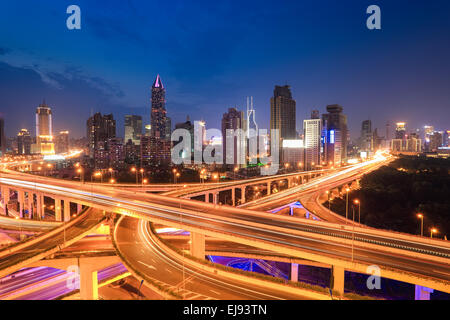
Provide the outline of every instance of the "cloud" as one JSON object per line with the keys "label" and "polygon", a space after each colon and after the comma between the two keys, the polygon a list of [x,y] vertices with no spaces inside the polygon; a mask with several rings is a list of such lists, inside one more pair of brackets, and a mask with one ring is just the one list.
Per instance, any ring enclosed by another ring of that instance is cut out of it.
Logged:
{"label": "cloud", "polygon": [[12,50],[8,48],[0,47],[0,55],[4,55],[9,54]]}

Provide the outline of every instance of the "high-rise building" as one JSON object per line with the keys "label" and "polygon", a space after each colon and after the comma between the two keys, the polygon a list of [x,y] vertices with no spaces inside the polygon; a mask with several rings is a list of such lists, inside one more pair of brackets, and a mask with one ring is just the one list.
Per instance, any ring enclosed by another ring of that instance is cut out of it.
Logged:
{"label": "high-rise building", "polygon": [[60,154],[63,153],[68,153],[69,151],[69,131],[60,131],[55,140],[55,149],[56,153]]}
{"label": "high-rise building", "polygon": [[[175,126],[175,129],[183,129],[188,131],[190,135],[191,143],[191,154],[189,160],[193,159],[194,157],[194,124],[190,122],[189,116],[187,116],[186,121],[181,123],[177,123]],[[182,159],[186,159],[187,156],[185,154],[181,154],[179,155]],[[181,140],[181,138],[179,142],[174,142],[174,144],[178,144]]]}
{"label": "high-rise building", "polygon": [[125,115],[125,141],[128,142],[128,140],[132,140],[132,141],[135,145],[139,145],[140,143],[140,139],[142,135],[142,117],[137,115]]}
{"label": "high-rise building", "polygon": [[324,161],[327,163],[332,163],[335,165],[339,165],[346,162],[347,158],[347,142],[348,136],[347,121],[347,117],[342,113],[343,107],[337,104],[327,106],[327,113],[322,115],[323,141],[324,147]]}
{"label": "high-rise building", "polygon": [[107,141],[112,138],[116,138],[116,122],[114,119],[112,114],[107,115],[103,115],[100,113],[96,113],[87,120],[87,135],[89,143],[89,154],[91,158],[96,158],[96,154],[100,154],[96,152],[96,150],[100,142],[102,143],[102,146],[105,150],[107,147]]}
{"label": "high-rise building", "polygon": [[444,132],[442,131],[433,131],[433,132],[429,137],[429,146],[427,151],[435,152],[439,149],[438,148],[443,146],[443,142]]}
{"label": "high-rise building", "polygon": [[110,167],[116,169],[121,169],[124,167],[125,161],[125,155],[126,157],[123,141],[121,138],[110,138],[108,141],[109,166]]}
{"label": "high-rise building", "polygon": [[6,141],[4,132],[5,130],[4,126],[5,124],[4,120],[1,116],[0,119],[0,154],[1,152],[0,156],[4,156],[6,153]]}
{"label": "high-rise building", "polygon": [[361,131],[360,144],[360,148],[361,152],[365,152],[366,154],[367,155],[373,152],[373,136],[372,125],[371,120],[364,120],[362,123]]}
{"label": "high-rise building", "polygon": [[18,134],[17,139],[18,150],[18,154],[23,155],[30,155],[31,153],[31,149],[32,139],[30,134],[28,130],[26,129],[21,129]]}
{"label": "high-rise building", "polygon": [[41,154],[54,154],[54,148],[52,126],[52,112],[50,107],[47,104],[46,106],[45,101],[37,107],[36,112],[36,138],[37,148]]}
{"label": "high-rise building", "polygon": [[[239,111],[235,108],[229,108],[227,112],[223,114],[221,127],[222,131],[223,161],[223,165],[230,165],[241,166],[245,165],[246,161],[246,136],[244,131],[245,129],[245,119],[243,111]],[[228,145],[229,141],[227,141],[227,130],[233,130],[233,145],[231,149]],[[228,151],[228,149],[233,150],[232,156]]]}
{"label": "high-rise building", "polygon": [[292,97],[290,86],[287,85],[283,86],[275,86],[273,97],[270,99],[271,109],[270,128],[271,130],[278,129],[280,133],[280,139],[297,139],[296,126],[296,101]]}
{"label": "high-rise building", "polygon": [[406,131],[406,123],[404,122],[398,122],[397,124],[396,122],[395,139],[401,139],[401,140],[405,139]]}
{"label": "high-rise building", "polygon": [[158,74],[152,86],[151,91],[151,126],[152,136],[163,139],[167,139],[167,127],[168,123],[167,116],[167,112],[165,106],[166,101],[165,96],[166,91]]}
{"label": "high-rise building", "polygon": [[304,137],[305,157],[304,161],[305,165],[305,169],[310,170],[316,165],[320,164],[321,160],[321,142],[322,126],[322,122],[319,118],[319,114],[317,110],[314,110],[311,115],[311,119],[304,120],[303,126],[304,130]]}
{"label": "high-rise building", "polygon": [[[149,150],[152,154],[143,156],[148,158],[149,162],[155,165],[164,164],[168,164],[170,161],[171,145],[171,121],[169,117],[167,117],[167,112],[165,106],[166,101],[165,96],[166,91],[158,74],[152,86],[151,93],[151,137],[155,139],[149,139],[145,142],[149,145]],[[145,147],[141,149],[141,156],[147,148]]]}
{"label": "high-rise building", "polygon": [[247,96],[247,118],[246,127],[245,125],[247,132],[247,137],[250,138],[249,133],[249,129],[253,129],[257,136],[258,132],[258,126],[256,122],[256,116],[253,104],[253,97],[250,97],[250,100]]}

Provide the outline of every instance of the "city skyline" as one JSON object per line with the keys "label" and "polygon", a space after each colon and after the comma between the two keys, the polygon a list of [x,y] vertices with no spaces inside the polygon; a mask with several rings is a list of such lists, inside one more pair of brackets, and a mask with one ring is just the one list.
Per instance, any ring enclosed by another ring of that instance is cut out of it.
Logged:
{"label": "city skyline", "polygon": [[[81,30],[71,34],[64,26],[58,28],[58,18],[65,22],[65,10],[56,14],[57,19],[46,19],[39,29],[30,31],[30,24],[37,16],[44,17],[57,10],[57,6],[46,11],[50,4],[44,1],[41,9],[22,15],[15,22],[6,17],[0,23],[4,41],[0,49],[0,88],[3,99],[1,111],[6,119],[6,136],[15,136],[17,127],[31,129],[34,120],[9,113],[13,109],[25,114],[45,98],[54,111],[56,130],[69,130],[74,138],[83,136],[84,128],[77,125],[96,112],[113,113],[118,120],[119,136],[123,136],[123,119],[125,114],[136,114],[149,119],[149,88],[157,74],[161,74],[168,89],[166,108],[174,123],[182,122],[188,114],[193,119],[204,119],[209,127],[220,128],[220,120],[214,112],[218,109],[224,112],[231,106],[244,111],[246,96],[253,96],[260,128],[269,128],[270,102],[273,86],[289,84],[297,104],[296,130],[301,131],[303,122],[314,108],[324,112],[326,105],[336,103],[342,105],[348,117],[352,140],[358,138],[361,121],[371,119],[374,128],[383,128],[386,122],[406,121],[414,129],[430,124],[445,131],[445,119],[441,115],[449,105],[447,55],[450,51],[446,35],[450,27],[443,14],[450,4],[436,1],[434,6],[416,3],[403,6],[402,0],[395,3],[381,2],[384,29],[372,32],[365,28],[365,1],[346,6],[329,3],[325,12],[313,4],[285,4],[276,8],[268,3],[257,7],[249,2],[242,9],[257,10],[245,22],[229,25],[226,18],[235,12],[236,3],[216,4],[197,3],[190,9],[180,3],[171,11],[164,4],[120,4],[102,13],[98,5],[81,1],[80,5],[86,17]],[[179,22],[173,25],[154,17],[158,10]],[[278,35],[286,44],[286,50],[274,50],[273,44]],[[138,11],[149,12],[149,20],[140,15],[132,24],[127,22]],[[271,26],[264,26],[263,21],[269,12],[275,16]],[[151,29],[151,24],[167,32],[167,39]],[[432,25],[418,15],[421,11],[433,17]],[[97,45],[100,52],[87,53],[85,49]],[[324,15],[319,24],[310,18]],[[206,23],[213,29],[209,32],[201,28]],[[10,94],[27,89],[27,95]],[[184,52],[178,52],[189,43],[193,45]],[[107,52],[110,59],[106,61],[100,59]],[[17,11],[16,5],[9,5],[8,10]],[[57,48],[49,39],[60,44]],[[267,38],[259,36],[262,30]],[[314,40],[320,36],[320,45]],[[77,110],[74,114],[65,110]],[[293,19],[282,19],[283,15]],[[412,74],[424,75],[416,78]],[[242,36],[232,37],[240,32]]]}

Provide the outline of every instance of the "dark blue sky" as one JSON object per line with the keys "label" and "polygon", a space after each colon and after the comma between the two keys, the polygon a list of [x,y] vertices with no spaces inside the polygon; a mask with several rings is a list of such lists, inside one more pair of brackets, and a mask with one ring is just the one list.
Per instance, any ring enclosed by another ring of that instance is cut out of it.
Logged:
{"label": "dark blue sky", "polygon": [[[0,2],[0,111],[5,118],[7,134],[14,135],[22,126],[34,131],[34,111],[44,97],[53,110],[55,130],[69,129],[73,136],[85,136],[85,123],[91,112],[113,113],[119,124],[119,135],[123,135],[123,115],[140,114],[149,123],[150,87],[158,72],[167,90],[167,110],[174,123],[184,120],[188,114],[194,119],[205,118],[208,127],[220,128],[220,118],[229,106],[237,106],[244,110],[246,95],[254,95],[257,121],[261,128],[269,126],[270,99],[275,84],[290,84],[297,103],[297,128],[301,129],[303,121],[314,107],[324,113],[326,104],[340,103],[348,116],[352,137],[358,136],[361,121],[370,118],[383,135],[385,122],[407,121],[410,130],[430,123],[439,129],[450,129],[450,0],[413,1],[318,0],[312,1],[188,1],[138,1],[46,0],[34,1],[8,1]],[[66,7],[71,4],[80,5],[82,14],[82,30],[72,32],[66,28]],[[382,30],[371,31],[366,28],[366,9],[371,3],[381,6]]]}

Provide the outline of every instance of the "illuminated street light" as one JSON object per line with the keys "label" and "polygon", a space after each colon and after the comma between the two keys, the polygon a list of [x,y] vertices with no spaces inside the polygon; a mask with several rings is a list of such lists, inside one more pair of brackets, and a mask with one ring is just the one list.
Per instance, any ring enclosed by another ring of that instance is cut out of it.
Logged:
{"label": "illuminated street light", "polygon": [[433,233],[438,233],[438,230],[435,228],[431,228],[430,233],[430,237],[433,238]]}
{"label": "illuminated street light", "polygon": [[[348,193],[350,190],[347,186],[346,191],[346,219],[349,219],[348,218]],[[346,224],[347,224],[347,220],[346,220]]]}
{"label": "illuminated street light", "polygon": [[421,236],[423,236],[423,223],[424,215],[422,213],[418,213],[417,216],[421,221]]}
{"label": "illuminated street light", "polygon": [[360,215],[361,209],[360,211],[361,207],[361,204],[359,200],[357,199],[356,199],[353,201],[355,202],[353,203],[358,205],[358,219],[360,225]]}

